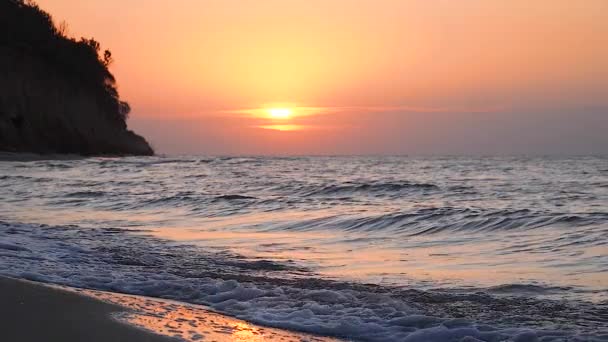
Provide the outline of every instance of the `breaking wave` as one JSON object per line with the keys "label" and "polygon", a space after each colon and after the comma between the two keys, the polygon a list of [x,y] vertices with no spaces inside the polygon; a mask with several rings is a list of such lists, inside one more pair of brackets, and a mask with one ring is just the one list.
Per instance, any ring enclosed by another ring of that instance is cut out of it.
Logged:
{"label": "breaking wave", "polygon": [[210,306],[220,312],[263,325],[325,335],[365,341],[439,341],[468,339],[486,341],[511,340],[601,340],[608,332],[608,303],[593,304],[579,301],[561,301],[496,296],[492,293],[509,294],[564,290],[536,285],[505,285],[487,290],[452,291],[448,290],[424,291],[344,282],[319,278],[312,271],[290,264],[282,264],[266,260],[248,260],[233,254],[208,252],[192,246],[170,244],[164,241],[119,229],[88,229],[69,227],[0,223],[0,247],[1,275],[76,287],[163,298]]}

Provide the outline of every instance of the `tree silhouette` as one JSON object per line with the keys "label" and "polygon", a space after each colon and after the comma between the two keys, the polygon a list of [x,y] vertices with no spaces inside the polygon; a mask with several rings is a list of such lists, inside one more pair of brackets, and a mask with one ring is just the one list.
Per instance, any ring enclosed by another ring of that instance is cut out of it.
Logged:
{"label": "tree silhouette", "polygon": [[107,67],[111,64],[112,64],[113,61],[111,52],[109,50],[105,50],[104,52],[103,59],[103,64]]}
{"label": "tree silhouette", "polygon": [[9,47],[41,59],[49,65],[96,96],[98,101],[111,120],[115,121],[119,125],[124,126],[131,107],[125,102],[120,100],[115,79],[108,68],[113,62],[112,53],[106,49],[100,57],[100,43],[92,38],[82,38],[78,40],[68,37],[68,25],[63,22],[56,27],[50,14],[44,11],[32,0],[0,0],[0,46]]}

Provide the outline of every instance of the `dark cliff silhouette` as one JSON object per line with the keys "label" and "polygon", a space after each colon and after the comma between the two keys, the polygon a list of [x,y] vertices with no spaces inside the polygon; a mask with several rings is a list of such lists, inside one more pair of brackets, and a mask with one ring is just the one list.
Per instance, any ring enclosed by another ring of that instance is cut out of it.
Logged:
{"label": "dark cliff silhouette", "polygon": [[93,39],[82,38],[78,40],[67,36],[65,24],[55,25],[50,15],[38,7],[32,0],[0,0],[0,150],[18,152],[53,153],[73,153],[87,155],[120,154],[150,155],[154,152],[144,138],[127,129],[126,120],[130,110],[128,103],[120,100],[115,79],[108,69],[112,61],[112,54],[107,50],[102,53],[98,42]]}

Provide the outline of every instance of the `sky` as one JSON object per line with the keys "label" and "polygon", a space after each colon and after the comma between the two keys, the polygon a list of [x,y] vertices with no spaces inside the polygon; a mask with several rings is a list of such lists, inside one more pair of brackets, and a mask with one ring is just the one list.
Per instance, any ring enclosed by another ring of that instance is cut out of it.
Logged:
{"label": "sky", "polygon": [[111,68],[118,81],[120,94],[133,108],[128,126],[148,139],[160,154],[252,154],[256,155],[353,154],[606,154],[608,149],[608,0],[533,0],[215,0],[37,0],[41,7],[51,13],[57,23],[67,21],[72,37],[93,37],[113,53],[115,61]]}

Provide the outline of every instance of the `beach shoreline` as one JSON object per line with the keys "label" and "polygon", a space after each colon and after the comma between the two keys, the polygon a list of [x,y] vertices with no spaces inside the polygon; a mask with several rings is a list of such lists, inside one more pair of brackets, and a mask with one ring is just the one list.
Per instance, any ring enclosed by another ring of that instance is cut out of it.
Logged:
{"label": "beach shoreline", "polygon": [[210,340],[219,342],[240,341],[328,342],[336,339],[315,336],[253,325],[247,322],[213,312],[201,306],[159,299],[100,291],[72,288],[11,278],[0,277],[0,319],[3,324],[3,337],[10,341],[62,341],[66,342],[77,341],[105,342],[110,341],[149,342]]}
{"label": "beach shoreline", "polygon": [[29,281],[0,277],[0,320],[3,324],[2,335],[8,341],[78,341],[103,342],[110,341],[161,342],[174,340],[167,337],[154,334],[121,322],[113,318],[112,314],[124,312],[125,308],[82,295],[47,286]]}

